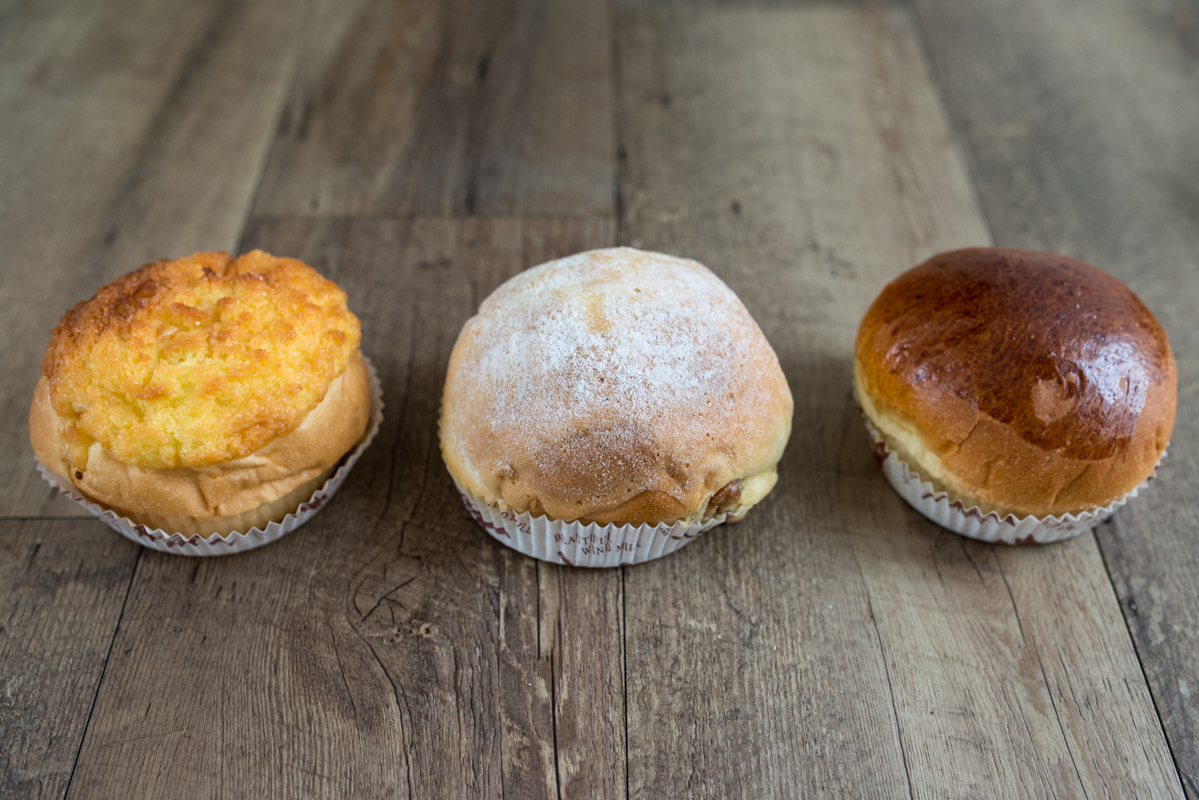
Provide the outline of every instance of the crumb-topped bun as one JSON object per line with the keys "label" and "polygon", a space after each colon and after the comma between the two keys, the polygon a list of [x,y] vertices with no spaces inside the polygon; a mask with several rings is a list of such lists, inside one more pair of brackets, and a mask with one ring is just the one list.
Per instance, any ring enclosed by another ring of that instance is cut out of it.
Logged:
{"label": "crumb-topped bun", "polygon": [[88,497],[145,525],[173,527],[176,532],[225,533],[250,520],[242,515],[272,505],[292,505],[270,517],[281,517],[310,495],[336,463],[364,434],[370,411],[369,381],[359,352],[360,324],[346,306],[346,293],[302,262],[255,250],[236,259],[223,252],[199,253],[187,258],[149,264],[101,288],[95,296],[69,310],[53,333],[29,418],[32,441],[38,460]]}
{"label": "crumb-topped bun", "polygon": [[463,327],[450,359],[440,423],[442,453],[451,473],[467,491],[491,506],[560,520],[633,525],[698,519],[726,512],[736,520],[771,490],[777,479],[776,466],[789,435],[793,400],[774,352],[737,296],[705,267],[693,261],[627,248],[584,252],[522,272],[498,288]]}
{"label": "crumb-topped bun", "polygon": [[901,275],[883,290],[863,319],[856,340],[855,393],[866,415],[899,457],[950,492],[987,510],[1041,516],[1092,511],[1123,497],[1151,475],[1170,438],[1175,416],[1177,371],[1165,332],[1146,306],[1121,282],[1084,262],[1063,256],[1001,248],[974,248],[940,254]]}

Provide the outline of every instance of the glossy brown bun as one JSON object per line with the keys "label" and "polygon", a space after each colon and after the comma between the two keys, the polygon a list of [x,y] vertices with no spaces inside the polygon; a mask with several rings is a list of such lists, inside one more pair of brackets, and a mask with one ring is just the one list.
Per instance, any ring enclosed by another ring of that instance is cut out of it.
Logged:
{"label": "glossy brown bun", "polygon": [[450,472],[466,490],[487,505],[561,520],[616,524],[654,524],[707,517],[722,511],[737,519],[772,488],[778,477],[775,468],[790,433],[792,398],[774,352],[737,296],[705,267],[693,261],[626,248],[586,252],[523,272],[497,289],[465,325],[451,355],[443,399],[440,429],[442,452]]}
{"label": "glossy brown bun", "polygon": [[1094,510],[1124,496],[1151,475],[1171,435],[1175,415],[1177,371],[1165,332],[1146,306],[1121,282],[1084,262],[1063,256],[1001,248],[974,248],[940,254],[899,276],[882,291],[861,322],[855,347],[855,393],[867,416],[901,458],[938,484],[985,509],[1040,516]]}

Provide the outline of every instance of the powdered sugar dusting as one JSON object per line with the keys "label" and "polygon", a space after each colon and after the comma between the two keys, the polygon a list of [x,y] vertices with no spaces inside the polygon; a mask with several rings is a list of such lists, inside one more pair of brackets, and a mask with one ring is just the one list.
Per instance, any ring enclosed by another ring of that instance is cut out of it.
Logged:
{"label": "powdered sugar dusting", "polygon": [[690,494],[714,490],[707,483],[727,479],[711,454],[728,463],[758,444],[750,419],[757,410],[790,407],[790,398],[776,360],[755,322],[732,291],[697,262],[624,248],[586,252],[532,269],[512,278],[487,299],[462,331],[447,381],[446,418],[460,430],[464,455],[483,473],[539,498],[551,493],[583,510],[611,507],[645,491],[663,492],[685,504]]}

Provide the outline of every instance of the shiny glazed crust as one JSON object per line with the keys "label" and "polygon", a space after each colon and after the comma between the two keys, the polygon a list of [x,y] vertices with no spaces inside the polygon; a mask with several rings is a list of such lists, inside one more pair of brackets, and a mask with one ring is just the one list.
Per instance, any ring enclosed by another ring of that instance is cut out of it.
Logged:
{"label": "shiny glazed crust", "polygon": [[1164,330],[1140,300],[1122,283],[1084,262],[1062,256],[998,248],[977,248],[941,254],[900,276],[883,290],[860,323],[855,350],[855,391],[863,410],[892,446],[923,473],[965,497],[1004,511],[1036,515],[1075,513],[1102,507],[1130,492],[1151,474],[1169,439],[1175,416],[1177,370]]}
{"label": "shiny glazed crust", "polygon": [[464,326],[451,356],[443,398],[440,429],[442,452],[450,472],[474,496],[495,507],[562,520],[615,524],[655,524],[727,510],[737,518],[774,487],[775,469],[791,430],[792,398],[774,352],[741,302],[718,278],[697,262],[626,248],[586,252],[522,272],[497,289]]}
{"label": "shiny glazed crust", "polygon": [[345,372],[333,380],[320,404],[307,415],[298,427],[247,457],[198,468],[156,469],[133,466],[117,460],[96,442],[91,445],[86,471],[70,471],[67,461],[69,421],[57,415],[50,401],[48,379],[39,379],[31,407],[29,425],[35,456],[51,471],[70,482],[85,496],[139,523],[171,532],[207,535],[259,527],[290,512],[319,488],[337,462],[361,439],[369,420],[370,393],[366,367],[359,352],[354,352]]}

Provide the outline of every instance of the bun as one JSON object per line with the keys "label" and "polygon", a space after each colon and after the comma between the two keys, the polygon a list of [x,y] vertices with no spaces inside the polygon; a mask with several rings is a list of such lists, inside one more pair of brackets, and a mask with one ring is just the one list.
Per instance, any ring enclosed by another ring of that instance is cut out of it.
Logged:
{"label": "bun", "polygon": [[492,507],[562,520],[602,524],[654,524],[711,517],[722,511],[739,520],[777,481],[776,466],[790,433],[792,398],[774,352],[741,302],[718,278],[697,262],[626,248],[588,251],[520,273],[496,290],[465,325],[451,355],[443,399],[440,429],[442,453],[450,472],[465,490]]}
{"label": "bun", "polygon": [[940,254],[899,276],[882,291],[861,322],[855,346],[855,393],[867,417],[903,460],[946,489],[989,510],[1043,516],[1095,510],[1125,496],[1152,474],[1171,434],[1175,415],[1177,371],[1165,332],[1144,304],[1120,281],[1077,259],[1037,252],[998,248],[975,248]]}
{"label": "bun", "polygon": [[324,483],[341,457],[361,439],[370,415],[370,391],[366,368],[358,349],[361,327],[345,306],[345,293],[301,262],[254,251],[234,260],[226,253],[199,253],[189,258],[152,263],[111,283],[67,313],[53,334],[30,411],[30,439],[41,463],[93,500],[141,524],[171,532],[206,536],[259,527],[292,511]]}

